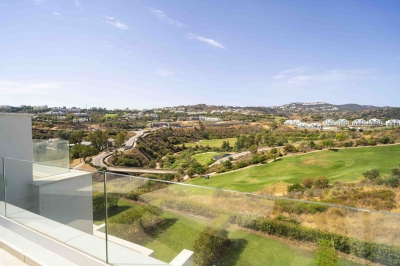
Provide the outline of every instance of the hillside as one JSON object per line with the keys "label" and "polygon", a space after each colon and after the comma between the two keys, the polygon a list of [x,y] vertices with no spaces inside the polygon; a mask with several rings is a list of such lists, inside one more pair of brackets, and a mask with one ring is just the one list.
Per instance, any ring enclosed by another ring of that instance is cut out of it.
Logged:
{"label": "hillside", "polygon": [[284,157],[275,162],[263,165],[247,168],[234,172],[213,176],[208,180],[200,178],[194,179],[188,182],[194,184],[236,190],[240,191],[255,192],[274,184],[283,182],[288,183],[301,183],[301,180],[306,177],[316,177],[322,175],[327,176],[331,182],[337,181],[348,182],[363,179],[362,172],[374,168],[378,169],[383,175],[390,173],[390,169],[397,166],[399,162],[400,145],[393,145],[391,146],[385,146],[345,149],[338,150],[337,152],[329,150],[288,157]]}

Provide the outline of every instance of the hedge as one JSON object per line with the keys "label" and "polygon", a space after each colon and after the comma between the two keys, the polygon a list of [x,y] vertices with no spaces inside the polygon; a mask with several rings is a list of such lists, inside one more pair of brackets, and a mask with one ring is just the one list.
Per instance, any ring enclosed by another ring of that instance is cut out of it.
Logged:
{"label": "hedge", "polygon": [[221,210],[216,207],[204,205],[199,203],[189,202],[171,199],[156,199],[151,203],[162,208],[172,209],[177,211],[199,215],[209,218],[214,218],[224,214],[229,216],[229,222],[238,226],[267,233],[271,235],[275,235],[301,241],[305,241],[315,243],[322,239],[328,239],[333,241],[335,249],[344,253],[350,254],[378,263],[391,266],[400,265],[400,247],[364,241],[350,237],[317,229],[309,228],[283,221],[268,219],[264,217],[248,214],[240,214],[230,211]]}

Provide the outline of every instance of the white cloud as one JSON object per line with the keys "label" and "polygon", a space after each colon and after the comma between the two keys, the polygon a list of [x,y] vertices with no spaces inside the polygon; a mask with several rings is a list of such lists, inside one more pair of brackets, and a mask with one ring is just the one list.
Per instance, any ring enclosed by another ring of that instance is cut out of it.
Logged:
{"label": "white cloud", "polygon": [[194,34],[189,33],[186,37],[189,39],[195,39],[208,44],[213,46],[217,48],[224,49],[226,49],[222,44],[212,39],[207,38]]}
{"label": "white cloud", "polygon": [[59,82],[47,82],[33,83],[13,82],[15,81],[0,80],[0,93],[7,95],[22,95],[20,94],[28,95],[33,94],[31,95],[36,95],[41,94],[39,95],[47,94],[51,91],[59,89],[63,87],[63,83]]}
{"label": "white cloud", "polygon": [[53,12],[52,14],[56,16],[60,16],[61,14],[57,12]]}
{"label": "white cloud", "polygon": [[74,2],[75,6],[82,9],[83,7],[80,2],[81,1],[75,0]]}
{"label": "white cloud", "polygon": [[34,0],[34,3],[38,5],[42,4],[46,2],[45,0]]}
{"label": "white cloud", "polygon": [[107,20],[103,21],[102,19],[102,22],[104,22],[108,24],[116,27],[123,30],[127,30],[128,28],[128,26],[124,23],[117,20],[114,20],[114,17],[108,16],[102,16]]}
{"label": "white cloud", "polygon": [[108,41],[102,41],[102,45],[106,47],[107,48],[111,48],[115,46]]}
{"label": "white cloud", "polygon": [[156,74],[162,77],[169,77],[175,74],[175,72],[170,70],[164,69],[157,69],[156,72]]}
{"label": "white cloud", "polygon": [[154,13],[155,13],[159,20],[167,22],[167,23],[175,26],[179,28],[179,27],[184,26],[184,24],[178,21],[172,19],[167,16],[163,11],[154,9],[149,10]]}
{"label": "white cloud", "polygon": [[288,76],[288,74],[297,73],[302,73],[306,71],[307,71],[307,69],[302,67],[298,67],[300,68],[289,69],[282,71],[277,75],[272,78],[277,79],[282,79]]}
{"label": "white cloud", "polygon": [[168,80],[173,81],[181,81],[183,80],[175,76],[176,72],[172,70],[166,69],[157,69],[156,72],[157,75]]}
{"label": "white cloud", "polygon": [[293,77],[288,80],[288,84],[294,85],[298,85],[303,84],[307,81],[313,77],[310,76],[297,76]]}
{"label": "white cloud", "polygon": [[275,76],[273,76],[273,79],[278,79],[281,85],[304,85],[312,83],[313,84],[329,85],[337,83],[368,78],[374,77],[377,71],[373,69],[361,69],[341,70],[339,69],[329,70],[317,73],[308,73],[305,75],[302,73],[309,71],[308,69],[304,68],[296,68],[282,71]]}

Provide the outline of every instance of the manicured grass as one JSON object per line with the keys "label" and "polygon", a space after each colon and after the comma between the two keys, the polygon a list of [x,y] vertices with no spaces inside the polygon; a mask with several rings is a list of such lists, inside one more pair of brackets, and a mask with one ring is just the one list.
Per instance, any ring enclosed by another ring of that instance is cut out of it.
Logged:
{"label": "manicured grass", "polygon": [[[229,238],[234,241],[231,247],[219,265],[227,266],[240,265],[246,266],[261,265],[291,265],[308,266],[315,265],[313,252],[293,248],[275,240],[240,230],[235,227],[230,227]],[[193,243],[196,239],[198,235],[208,223],[208,221],[192,217],[165,211],[163,214],[164,222],[151,232],[147,232],[146,236],[141,238],[136,244],[142,245],[155,251],[155,258],[159,259],[166,262],[169,262],[184,249],[193,250]],[[339,259],[339,265],[348,266],[354,266],[359,265],[343,259]]]}
{"label": "manicured grass", "polygon": [[227,153],[208,152],[204,153],[198,154],[192,156],[192,158],[196,159],[200,164],[204,165],[208,165],[213,157],[218,156],[222,156]]}
{"label": "manicured grass", "polygon": [[116,114],[105,114],[104,117],[106,118],[111,117],[109,118],[115,117],[118,115]]}
{"label": "manicured grass", "polygon": [[375,168],[381,172],[381,175],[389,174],[391,169],[397,166],[400,161],[400,145],[393,145],[391,146],[384,146],[346,149],[334,151],[330,150],[289,157],[284,157],[275,162],[264,165],[247,168],[239,171],[213,176],[209,179],[196,178],[187,182],[194,184],[250,192],[258,191],[265,187],[279,182],[294,183],[299,183],[304,177],[316,177],[322,175],[327,176],[331,182],[337,181],[348,182],[363,179],[362,172]]}
{"label": "manicured grass", "polygon": [[236,142],[236,138],[227,138],[223,139],[216,139],[206,140],[202,140],[197,143],[185,143],[185,146],[188,147],[193,147],[197,145],[207,146],[207,145],[211,147],[221,147],[223,143],[223,141],[229,141],[230,145],[231,146],[233,147]]}

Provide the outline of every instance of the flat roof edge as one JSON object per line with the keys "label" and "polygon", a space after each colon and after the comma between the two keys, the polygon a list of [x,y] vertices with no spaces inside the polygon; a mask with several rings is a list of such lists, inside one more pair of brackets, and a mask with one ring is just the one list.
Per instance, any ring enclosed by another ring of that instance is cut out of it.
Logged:
{"label": "flat roof edge", "polygon": [[35,116],[33,114],[25,113],[0,113],[0,116],[27,116],[31,117]]}

